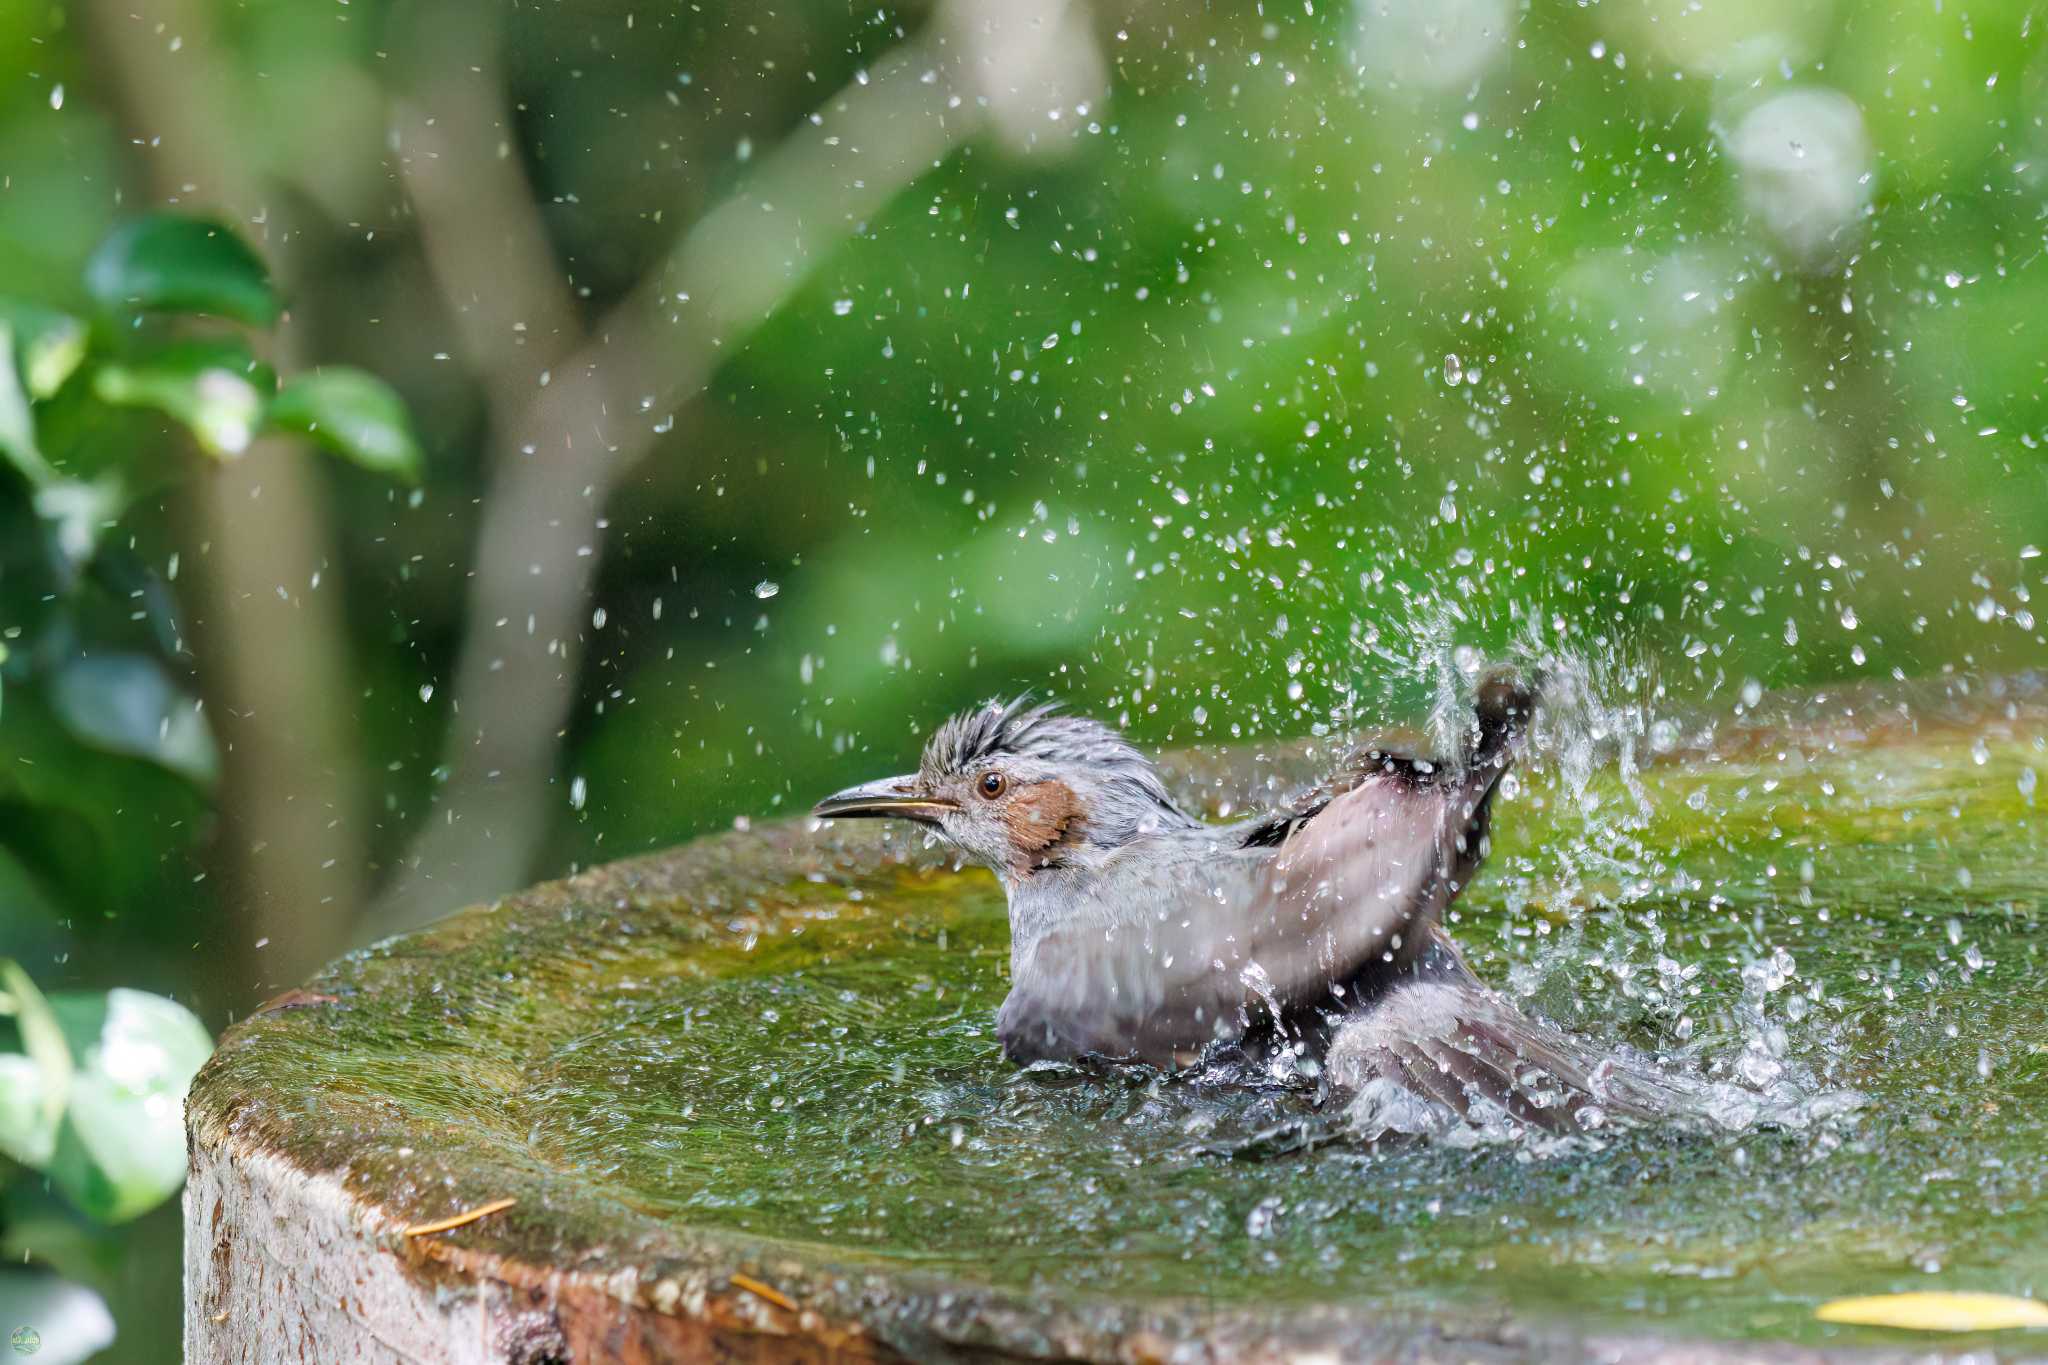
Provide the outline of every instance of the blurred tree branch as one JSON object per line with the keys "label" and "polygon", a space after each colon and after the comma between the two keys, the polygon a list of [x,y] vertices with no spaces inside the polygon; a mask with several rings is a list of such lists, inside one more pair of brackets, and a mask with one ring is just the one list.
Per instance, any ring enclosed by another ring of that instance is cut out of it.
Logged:
{"label": "blurred tree branch", "polygon": [[1083,8],[1063,0],[953,0],[917,35],[818,107],[814,116],[768,155],[741,190],[697,221],[623,302],[587,328],[578,327],[522,175],[501,149],[511,128],[493,63],[476,54],[495,50],[495,35],[470,6],[420,10],[422,67],[397,117],[402,164],[440,289],[462,321],[469,362],[484,378],[498,459],[476,544],[441,799],[373,911],[370,931],[390,934],[525,882],[547,832],[561,740],[576,692],[606,500],[619,479],[650,449],[662,421],[706,386],[721,356],[796,292],[816,264],[921,176],[970,139],[990,130],[1021,151],[1034,147],[1050,111],[1097,99],[1106,79]]}
{"label": "blurred tree branch", "polygon": [[[193,626],[207,708],[224,750],[222,825],[214,861],[234,918],[225,932],[228,999],[246,999],[297,980],[340,948],[365,894],[365,850],[359,827],[362,791],[336,560],[313,465],[285,443],[266,440],[192,481],[185,512],[196,547]],[[252,228],[281,281],[291,272],[278,205],[260,178],[223,74],[235,65],[216,43],[208,6],[187,0],[94,0],[86,25],[157,199],[221,213]],[[274,359],[290,365],[295,328],[279,333]]]}

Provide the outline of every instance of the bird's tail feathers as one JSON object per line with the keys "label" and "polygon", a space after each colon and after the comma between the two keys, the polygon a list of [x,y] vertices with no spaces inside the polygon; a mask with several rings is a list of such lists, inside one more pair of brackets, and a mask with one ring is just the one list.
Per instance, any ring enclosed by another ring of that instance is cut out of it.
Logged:
{"label": "bird's tail feathers", "polygon": [[1527,733],[1536,702],[1541,679],[1530,682],[1509,667],[1491,670],[1480,682],[1475,695],[1478,740],[1469,759],[1474,766],[1504,768],[1514,757]]}

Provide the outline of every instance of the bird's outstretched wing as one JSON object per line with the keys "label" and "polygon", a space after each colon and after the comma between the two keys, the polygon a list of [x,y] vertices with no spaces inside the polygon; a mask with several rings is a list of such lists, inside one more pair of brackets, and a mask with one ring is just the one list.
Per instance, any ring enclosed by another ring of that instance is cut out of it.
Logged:
{"label": "bird's outstretched wing", "polygon": [[1373,1009],[1343,1022],[1336,1030],[1326,1056],[1326,1073],[1333,1086],[1354,1095],[1347,1116],[1356,1134],[1371,1139],[1424,1133],[1456,1121],[1508,1121],[1529,1129],[1558,1133],[1586,1133],[1610,1119],[1648,1120],[1704,1111],[1709,1087],[1682,1074],[1667,1072],[1642,1056],[1597,1047],[1530,1016],[1468,974],[1450,972],[1434,978],[1403,980]]}
{"label": "bird's outstretched wing", "polygon": [[1453,770],[1379,753],[1353,773],[1338,793],[1316,806],[1231,830],[1172,835],[1126,848],[1101,869],[1072,911],[1013,953],[1013,987],[997,1021],[1006,1052],[1021,1060],[1099,1055],[1168,1065],[1189,1063],[1209,1045],[1265,1027],[1298,1032],[1319,1013],[1343,1013],[1364,1003],[1415,967],[1441,911],[1469,881],[1483,854],[1494,791],[1513,757],[1529,693],[1518,688],[1482,701],[1480,739],[1466,763]]}

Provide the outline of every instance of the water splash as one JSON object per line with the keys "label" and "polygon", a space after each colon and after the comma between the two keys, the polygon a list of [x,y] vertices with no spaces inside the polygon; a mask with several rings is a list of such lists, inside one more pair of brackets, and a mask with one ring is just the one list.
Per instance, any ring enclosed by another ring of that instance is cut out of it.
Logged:
{"label": "water splash", "polygon": [[[1812,1006],[1818,984],[1800,981],[1792,953],[1770,939],[1761,903],[1724,930],[1737,987],[1732,1003],[1712,1006],[1713,988],[1726,995],[1733,982],[1704,980],[1700,962],[1681,963],[1669,950],[1700,910],[1727,914],[1736,897],[1708,887],[1686,840],[1652,798],[1650,773],[1660,762],[1711,751],[1725,718],[1675,703],[1647,653],[1612,639],[1596,649],[1565,647],[1553,616],[1525,612],[1508,647],[1494,658],[1457,641],[1466,614],[1441,600],[1415,602],[1413,613],[1379,634],[1374,653],[1419,681],[1429,699],[1426,740],[1435,753],[1460,753],[1467,745],[1477,681],[1502,663],[1541,685],[1527,753],[1502,792],[1495,832],[1542,820],[1551,833],[1540,845],[1502,851],[1492,869],[1507,909],[1499,937],[1508,994],[1532,1011],[1608,1035],[1612,1079],[1656,1094],[1665,1113],[1720,1131],[1827,1128],[1863,1103],[1856,1089],[1826,1086],[1803,1060],[1840,1051],[1833,1020]],[[1413,1092],[1400,1099],[1376,1081],[1351,1101],[1351,1130],[1367,1140],[1423,1131],[1450,1141],[1532,1141],[1545,1150],[1555,1143],[1483,1098],[1464,1115]],[[1751,788],[1702,782],[1683,800],[1695,834],[1715,830],[1728,809],[1751,797]],[[1596,1108],[1583,1136],[1629,1110]],[[1758,689],[1748,687],[1738,712],[1754,709]],[[1758,774],[1755,785],[1768,794],[1779,779]]]}

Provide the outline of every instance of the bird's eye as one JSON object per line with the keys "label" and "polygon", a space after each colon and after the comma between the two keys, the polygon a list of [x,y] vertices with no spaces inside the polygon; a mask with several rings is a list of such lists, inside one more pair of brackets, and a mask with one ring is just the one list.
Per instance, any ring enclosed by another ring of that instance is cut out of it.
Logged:
{"label": "bird's eye", "polygon": [[978,790],[982,797],[992,800],[1002,795],[1007,785],[1006,780],[1000,772],[990,771],[984,773],[978,781]]}

